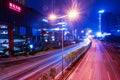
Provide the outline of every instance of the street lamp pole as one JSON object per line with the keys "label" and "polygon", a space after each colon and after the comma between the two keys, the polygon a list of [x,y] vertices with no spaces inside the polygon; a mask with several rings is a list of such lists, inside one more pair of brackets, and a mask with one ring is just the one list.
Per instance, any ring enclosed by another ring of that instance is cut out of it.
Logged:
{"label": "street lamp pole", "polygon": [[99,27],[98,25],[99,28],[99,32],[101,32],[101,14],[99,12]]}
{"label": "street lamp pole", "polygon": [[62,79],[63,77],[63,67],[64,69],[63,65],[64,67],[64,61],[63,63],[64,59],[63,61],[64,55],[64,33],[62,28]]}
{"label": "street lamp pole", "polygon": [[[75,10],[71,11],[68,13],[69,14],[61,17],[56,17],[55,14],[50,15],[49,18],[50,20],[54,20],[63,18],[68,17],[70,21],[71,20],[72,20],[78,17],[79,16],[76,16],[80,14]],[[63,74],[64,66],[64,37],[63,24],[62,25],[62,80],[63,78],[64,72]]]}

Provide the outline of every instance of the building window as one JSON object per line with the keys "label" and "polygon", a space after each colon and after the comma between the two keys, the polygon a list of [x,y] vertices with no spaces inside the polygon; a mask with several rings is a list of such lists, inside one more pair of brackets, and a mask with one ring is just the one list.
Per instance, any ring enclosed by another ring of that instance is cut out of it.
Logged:
{"label": "building window", "polygon": [[20,35],[26,35],[26,28],[24,27],[20,27]]}

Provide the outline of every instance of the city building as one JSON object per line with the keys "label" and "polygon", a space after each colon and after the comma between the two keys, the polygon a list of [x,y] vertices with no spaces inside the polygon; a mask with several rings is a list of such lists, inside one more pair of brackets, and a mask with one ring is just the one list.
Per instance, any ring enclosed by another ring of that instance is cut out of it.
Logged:
{"label": "city building", "polygon": [[[11,51],[14,51],[14,47],[17,43],[18,46],[18,43],[21,44],[24,42],[29,43],[34,45],[35,48],[36,46],[43,47],[51,47],[50,43],[54,43],[57,45],[55,46],[61,45],[62,40],[66,41],[66,45],[70,43],[67,43],[67,40],[73,39],[72,38],[68,30],[68,26],[66,21],[56,20],[55,24],[45,18],[41,13],[31,8],[29,8],[26,6],[20,4],[20,2],[17,2],[13,0],[0,0],[0,37],[0,44],[5,42],[5,43],[9,44],[9,47]],[[63,35],[63,39],[62,36],[62,34]],[[62,33],[63,30],[63,34]]]}
{"label": "city building", "polygon": [[114,14],[110,12],[104,12],[106,13],[102,14],[101,20],[103,21],[101,21],[102,27],[101,26],[102,33],[110,33],[114,35],[120,35],[120,19],[119,15]]}
{"label": "city building", "polygon": [[[23,39],[21,40],[25,39],[25,41],[29,40],[30,42],[39,43],[40,43],[41,37],[41,33],[40,35],[41,31],[40,30],[42,26],[42,22],[43,16],[42,14],[38,12],[33,9],[27,7],[23,5],[21,5],[22,3],[23,2],[19,2],[21,3],[20,5],[19,3],[14,1],[15,0],[0,0],[0,37],[1,35],[0,39],[3,39],[1,40],[0,41],[4,40],[8,42],[9,43],[9,47],[12,51],[14,48],[13,48],[15,44],[15,42],[14,44],[15,39],[20,39],[18,40]],[[25,1],[23,0],[18,0],[21,1]]]}
{"label": "city building", "polygon": [[20,4],[25,6],[26,4],[26,0],[12,0]]}

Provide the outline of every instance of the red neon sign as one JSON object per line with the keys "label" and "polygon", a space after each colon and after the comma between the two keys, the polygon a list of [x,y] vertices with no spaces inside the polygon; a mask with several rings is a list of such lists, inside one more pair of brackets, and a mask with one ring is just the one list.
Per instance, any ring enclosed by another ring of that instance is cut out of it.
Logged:
{"label": "red neon sign", "polygon": [[21,7],[14,4],[10,2],[9,3],[9,8],[18,12],[21,12]]}

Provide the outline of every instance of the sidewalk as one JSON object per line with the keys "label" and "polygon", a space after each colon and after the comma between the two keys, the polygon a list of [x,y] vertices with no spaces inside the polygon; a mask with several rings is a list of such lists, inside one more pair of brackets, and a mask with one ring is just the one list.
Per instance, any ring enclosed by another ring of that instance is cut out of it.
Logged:
{"label": "sidewalk", "polygon": [[39,52],[34,55],[30,55],[26,56],[28,55],[24,56],[18,56],[12,57],[0,58],[0,64],[3,63],[11,62],[16,61],[28,59],[37,57],[43,55],[43,53],[47,52],[49,51],[41,51],[43,52]]}

